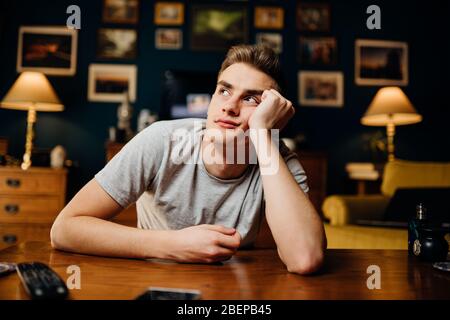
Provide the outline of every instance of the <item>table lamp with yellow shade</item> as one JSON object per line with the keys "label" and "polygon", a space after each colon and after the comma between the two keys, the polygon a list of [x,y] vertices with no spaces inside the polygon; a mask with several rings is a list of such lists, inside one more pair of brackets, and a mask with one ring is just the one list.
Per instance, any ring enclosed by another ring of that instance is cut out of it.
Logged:
{"label": "table lamp with yellow shade", "polygon": [[26,171],[31,165],[31,156],[33,145],[34,132],[33,131],[33,126],[36,121],[36,111],[50,112],[63,111],[64,107],[52,86],[44,74],[37,72],[22,72],[0,103],[0,108],[28,111],[27,124],[27,129],[25,151],[21,168]]}
{"label": "table lamp with yellow shade", "polygon": [[388,161],[392,161],[395,159],[394,150],[394,146],[395,126],[412,124],[420,122],[422,120],[422,116],[418,114],[411,102],[402,90],[398,87],[382,87],[376,94],[363,117],[361,119],[361,124],[369,126],[386,126],[387,133],[388,151]]}

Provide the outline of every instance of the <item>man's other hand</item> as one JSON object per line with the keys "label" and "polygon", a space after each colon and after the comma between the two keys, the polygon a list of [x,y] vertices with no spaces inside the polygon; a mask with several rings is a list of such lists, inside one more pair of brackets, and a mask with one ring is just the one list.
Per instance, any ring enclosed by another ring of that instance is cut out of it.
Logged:
{"label": "man's other hand", "polygon": [[241,237],[237,230],[219,225],[214,225],[204,224],[202,225],[194,226],[174,231],[172,240],[167,253],[169,259],[179,262],[196,263],[212,263],[230,259],[236,252],[240,245],[241,241]]}

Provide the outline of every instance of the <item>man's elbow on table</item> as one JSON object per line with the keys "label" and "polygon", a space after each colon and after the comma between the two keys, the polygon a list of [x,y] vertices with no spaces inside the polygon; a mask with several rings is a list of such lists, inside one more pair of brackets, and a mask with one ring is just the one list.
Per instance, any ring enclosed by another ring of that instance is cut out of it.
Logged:
{"label": "man's elbow on table", "polygon": [[313,273],[319,270],[323,264],[324,260],[324,250],[319,250],[316,252],[303,252],[297,257],[292,258],[285,262],[288,272],[295,273],[301,275],[308,275]]}
{"label": "man's elbow on table", "polygon": [[53,249],[64,249],[64,244],[63,246],[64,240],[64,236],[63,223],[60,218],[57,218],[54,222],[51,228],[50,233],[50,239],[51,245]]}

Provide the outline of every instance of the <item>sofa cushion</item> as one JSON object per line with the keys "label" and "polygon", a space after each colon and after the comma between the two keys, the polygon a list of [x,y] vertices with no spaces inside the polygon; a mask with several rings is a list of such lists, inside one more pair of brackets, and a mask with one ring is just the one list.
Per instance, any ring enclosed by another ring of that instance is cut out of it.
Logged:
{"label": "sofa cushion", "polygon": [[393,196],[397,188],[431,187],[450,187],[450,163],[428,162],[420,162],[400,160],[396,160],[386,164],[384,171],[381,189],[382,193],[387,196]]}

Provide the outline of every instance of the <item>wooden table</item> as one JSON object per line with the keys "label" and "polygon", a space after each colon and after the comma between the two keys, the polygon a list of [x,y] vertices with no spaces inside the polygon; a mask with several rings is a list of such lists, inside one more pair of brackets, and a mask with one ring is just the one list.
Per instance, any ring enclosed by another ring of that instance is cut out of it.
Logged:
{"label": "wooden table", "polygon": [[[78,265],[81,270],[81,290],[70,290],[70,298],[75,299],[133,299],[150,286],[187,288],[200,290],[204,299],[450,299],[450,274],[433,269],[430,264],[416,261],[416,259],[408,256],[406,251],[398,250],[327,250],[325,269],[320,274],[313,276],[301,276],[288,273],[274,249],[258,249],[246,251],[239,251],[237,255],[222,264],[213,265],[191,264],[181,264],[158,260],[139,260],[98,257],[67,253],[53,250],[48,242],[26,242],[0,251],[0,261],[16,262],[37,260],[48,264],[64,279],[68,279],[67,266]],[[0,299],[28,299],[16,274],[11,274],[0,278]],[[366,268],[371,265],[378,265],[381,270],[381,289],[368,290],[366,282],[369,276]]]}

